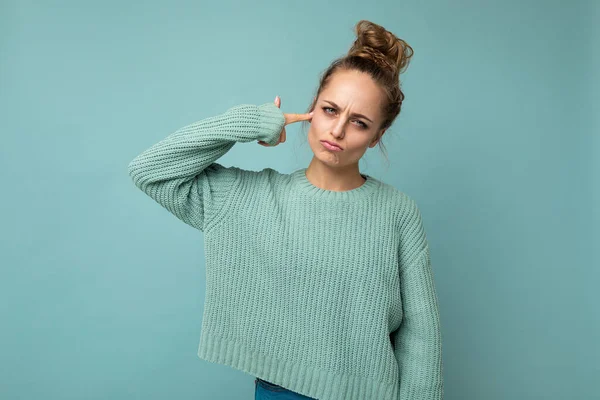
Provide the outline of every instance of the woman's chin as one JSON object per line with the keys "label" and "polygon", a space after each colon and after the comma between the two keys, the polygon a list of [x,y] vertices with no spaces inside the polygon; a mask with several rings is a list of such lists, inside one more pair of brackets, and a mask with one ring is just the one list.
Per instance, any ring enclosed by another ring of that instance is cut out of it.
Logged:
{"label": "woman's chin", "polygon": [[320,151],[314,153],[316,158],[321,162],[324,164],[331,166],[336,166],[336,167],[340,165],[340,157],[335,153],[328,151]]}

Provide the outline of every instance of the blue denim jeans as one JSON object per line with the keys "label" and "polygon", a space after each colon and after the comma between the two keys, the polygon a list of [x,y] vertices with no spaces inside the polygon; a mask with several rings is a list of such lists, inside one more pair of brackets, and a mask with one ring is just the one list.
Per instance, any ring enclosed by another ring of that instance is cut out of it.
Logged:
{"label": "blue denim jeans", "polygon": [[255,380],[255,400],[316,400],[316,399],[294,392],[283,387],[269,382],[261,379],[257,377]]}

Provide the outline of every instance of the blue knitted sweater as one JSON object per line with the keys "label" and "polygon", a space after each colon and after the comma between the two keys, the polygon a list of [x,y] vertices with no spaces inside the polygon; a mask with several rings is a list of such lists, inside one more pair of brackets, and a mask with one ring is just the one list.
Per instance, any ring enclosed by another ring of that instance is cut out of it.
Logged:
{"label": "blue knitted sweater", "polygon": [[306,179],[305,168],[286,174],[267,167],[259,172],[224,166],[215,162],[238,142],[264,141],[275,145],[285,122],[284,114],[273,102],[260,105],[242,104],[179,129],[135,157],[127,168],[136,186],[183,222],[203,232],[206,258],[206,292],[198,355],[203,360],[229,366],[301,394],[321,400],[440,400],[443,394],[441,331],[437,298],[426,236],[418,207],[408,195],[369,175],[360,187],[346,191],[332,191],[319,188]]}

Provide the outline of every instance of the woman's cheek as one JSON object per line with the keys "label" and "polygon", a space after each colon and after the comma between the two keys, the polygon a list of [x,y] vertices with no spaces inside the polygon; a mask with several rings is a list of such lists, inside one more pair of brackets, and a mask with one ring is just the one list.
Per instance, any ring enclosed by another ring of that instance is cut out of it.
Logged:
{"label": "woman's cheek", "polygon": [[324,124],[323,117],[317,114],[313,117],[313,118],[311,122],[311,126],[315,131],[316,132],[320,132],[324,130],[325,129]]}

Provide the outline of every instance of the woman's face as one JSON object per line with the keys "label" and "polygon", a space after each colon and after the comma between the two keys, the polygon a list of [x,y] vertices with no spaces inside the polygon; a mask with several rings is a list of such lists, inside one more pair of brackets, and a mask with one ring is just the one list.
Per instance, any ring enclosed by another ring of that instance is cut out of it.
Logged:
{"label": "woman's face", "polygon": [[[322,91],[316,101],[314,113],[308,134],[309,144],[314,154],[320,161],[333,167],[339,167],[351,165],[357,163],[369,147],[374,147],[384,131],[379,136],[377,130],[381,123],[381,103],[383,99],[383,92],[373,81],[369,75],[356,71],[341,71],[333,75],[326,89]],[[325,140],[341,146],[342,150],[336,151],[327,148],[321,141]]]}

